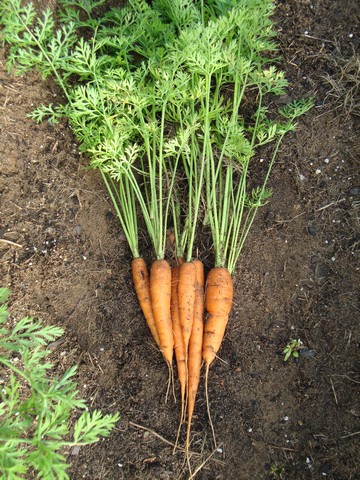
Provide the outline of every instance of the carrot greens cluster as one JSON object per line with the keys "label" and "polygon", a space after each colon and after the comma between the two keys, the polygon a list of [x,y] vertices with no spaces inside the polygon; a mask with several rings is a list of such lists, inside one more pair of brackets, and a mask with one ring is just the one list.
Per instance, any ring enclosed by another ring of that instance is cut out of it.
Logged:
{"label": "carrot greens cluster", "polygon": [[[187,391],[190,423],[200,372],[199,362],[192,363],[190,357],[201,354],[208,370],[219,349],[232,305],[232,280],[240,254],[259,208],[267,202],[271,194],[268,180],[284,136],[295,128],[297,118],[312,106],[311,98],[297,101],[277,110],[275,98],[286,92],[287,82],[283,74],[275,65],[275,31],[270,18],[275,7],[271,0],[152,0],[130,0],[124,7],[111,9],[103,13],[105,1],[59,0],[56,13],[49,8],[38,15],[32,2],[23,7],[21,0],[3,0],[0,9],[3,41],[8,47],[9,68],[15,67],[20,74],[31,68],[37,69],[43,77],[53,76],[64,96],[64,103],[39,106],[30,116],[37,121],[55,122],[66,118],[90,163],[102,176],[128,242],[133,259],[133,278],[145,318],[172,374],[172,351],[177,352],[178,371],[183,371],[182,391]],[[203,314],[197,303],[204,297],[203,275],[194,261],[197,235],[200,230],[210,232],[213,247],[214,267],[209,274],[205,296],[206,322],[200,330],[194,316]],[[143,248],[139,243],[139,217],[146,230],[153,250],[154,260],[150,274],[141,256]],[[167,235],[171,227],[175,238],[176,275],[167,261]],[[256,172],[256,158],[266,145],[265,173]],[[174,339],[171,316],[177,311],[182,337]],[[171,274],[176,276],[177,289],[171,289]],[[254,171],[261,180],[258,185],[254,180]],[[173,306],[170,298],[179,295]],[[179,362],[185,362],[185,369],[179,367]]]}

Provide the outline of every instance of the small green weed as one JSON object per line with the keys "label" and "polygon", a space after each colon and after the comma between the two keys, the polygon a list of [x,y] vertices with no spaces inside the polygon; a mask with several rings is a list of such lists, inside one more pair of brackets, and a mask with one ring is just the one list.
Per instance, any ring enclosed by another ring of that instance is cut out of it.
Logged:
{"label": "small green weed", "polygon": [[284,470],[284,466],[280,464],[280,465],[276,463],[274,464],[272,464],[270,468],[270,478],[279,480],[283,480],[285,471]]}
{"label": "small green weed", "polygon": [[299,357],[299,351],[302,347],[302,341],[299,339],[291,339],[284,349],[283,351],[284,357],[284,361],[288,361],[290,357],[297,358]]}
{"label": "small green weed", "polygon": [[[107,437],[119,418],[119,413],[104,415],[99,411],[88,412],[84,401],[77,398],[76,384],[72,379],[76,372],[76,365],[69,369],[60,377],[51,377],[47,375],[54,365],[45,359],[52,352],[45,347],[65,332],[57,326],[45,326],[39,321],[29,317],[21,319],[12,327],[8,327],[9,315],[6,303],[9,296],[9,289],[0,288],[0,362],[1,366],[0,417],[0,476],[2,480],[18,480],[28,478],[29,471],[35,471],[38,479],[51,480],[57,479],[64,480],[70,479],[65,470],[68,466],[59,450],[65,446],[84,445],[96,442],[101,437]],[[73,426],[69,424],[69,419],[77,409],[84,411]]]}

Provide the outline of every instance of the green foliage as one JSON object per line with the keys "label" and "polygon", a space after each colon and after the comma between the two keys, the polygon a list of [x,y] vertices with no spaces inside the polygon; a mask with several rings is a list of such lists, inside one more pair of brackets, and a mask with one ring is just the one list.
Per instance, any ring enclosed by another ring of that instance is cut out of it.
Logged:
{"label": "green foliage", "polygon": [[[264,204],[269,192],[266,185],[280,144],[286,134],[294,130],[296,118],[311,108],[312,99],[296,101],[277,112],[268,108],[275,96],[284,94],[287,84],[284,73],[276,67],[274,35],[271,16],[275,7],[271,0],[213,0],[209,1],[171,0],[130,0],[125,7],[111,9],[103,15],[99,14],[103,0],[92,2],[85,0],[59,0],[57,18],[49,8],[38,17],[32,4],[22,7],[20,0],[4,0],[0,5],[3,42],[9,45],[9,65],[20,73],[35,67],[44,77],[52,73],[67,97],[67,105],[39,107],[31,115],[37,122],[47,118],[53,123],[63,116],[68,119],[80,144],[80,149],[90,155],[91,166],[100,170],[113,201],[133,256],[139,256],[136,211],[139,206],[156,255],[160,259],[164,254],[168,216],[172,209],[177,244],[181,245],[177,254],[181,256],[187,243],[187,260],[191,259],[196,227],[201,216],[201,204],[205,205],[205,218],[211,228],[217,265],[227,266],[232,273],[258,209]],[[273,152],[267,162],[268,169],[259,187],[249,192],[248,179],[258,148],[273,143]],[[186,193],[185,207],[175,189]]]}
{"label": "green foliage", "polygon": [[[6,303],[9,296],[9,290],[0,287],[0,360],[3,384],[0,395],[0,468],[2,479],[12,480],[25,479],[28,471],[32,468],[37,474],[37,478],[47,480],[69,478],[66,472],[68,466],[59,451],[63,446],[84,445],[98,441],[100,437],[108,436],[120,415],[103,415],[100,411],[88,412],[84,401],[78,398],[78,393],[73,378],[76,373],[76,365],[69,369],[61,377],[50,375],[54,365],[45,359],[52,353],[46,346],[65,333],[60,327],[43,325],[40,321],[27,317],[16,322],[13,327],[9,325],[9,315]],[[84,411],[75,423],[73,435],[70,434],[70,415],[79,410]]]}
{"label": "green foliage", "polygon": [[283,351],[284,357],[284,361],[285,361],[289,360],[292,356],[294,358],[298,358],[299,356],[299,352],[302,347],[302,341],[299,339],[291,339],[284,349]]}

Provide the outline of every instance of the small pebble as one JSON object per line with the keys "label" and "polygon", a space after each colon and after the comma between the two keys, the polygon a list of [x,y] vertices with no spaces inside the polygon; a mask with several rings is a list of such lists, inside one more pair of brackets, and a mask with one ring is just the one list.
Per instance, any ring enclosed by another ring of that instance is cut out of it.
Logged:
{"label": "small pebble", "polygon": [[299,351],[300,356],[307,358],[312,358],[316,356],[316,352],[314,350],[310,350],[306,348],[304,348]]}
{"label": "small pebble", "polygon": [[360,187],[352,187],[349,191],[349,195],[351,196],[355,196],[360,195]]}
{"label": "small pebble", "polygon": [[316,236],[316,228],[312,225],[311,224],[308,228],[308,231],[309,235],[314,236]]}
{"label": "small pebble", "polygon": [[82,447],[78,446],[74,446],[71,450],[71,455],[79,455],[80,451],[80,448]]}

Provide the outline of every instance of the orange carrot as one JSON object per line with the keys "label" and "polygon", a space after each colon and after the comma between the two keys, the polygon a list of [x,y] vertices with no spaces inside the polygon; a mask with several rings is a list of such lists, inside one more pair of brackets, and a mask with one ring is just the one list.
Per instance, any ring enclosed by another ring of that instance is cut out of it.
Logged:
{"label": "orange carrot", "polygon": [[194,311],[195,297],[195,267],[193,262],[184,262],[180,267],[178,290],[179,302],[179,313],[185,349],[186,353],[188,350],[188,346],[192,328]]}
{"label": "orange carrot", "polygon": [[160,349],[160,342],[159,337],[157,331],[151,303],[150,284],[149,273],[145,262],[143,258],[139,257],[132,260],[132,275],[136,293],[137,297],[145,318],[148,326],[155,341]]}
{"label": "orange carrot", "polygon": [[174,342],[171,320],[171,269],[169,263],[165,260],[157,260],[152,263],[150,274],[150,288],[153,313],[156,325],[156,329],[159,337],[160,348],[164,358],[168,365],[171,372],[172,372],[172,365]]}
{"label": "orange carrot", "polygon": [[208,397],[208,374],[210,365],[214,360],[219,349],[224,335],[230,312],[232,307],[233,287],[231,276],[228,270],[223,267],[217,267],[210,270],[207,278],[206,285],[205,301],[207,316],[204,332],[203,349],[203,359],[206,365],[205,382],[206,399],[208,414],[216,447],[215,433],[211,419]]}
{"label": "orange carrot", "polygon": [[172,324],[174,339],[174,349],[176,358],[178,378],[179,378],[181,398],[181,410],[180,425],[182,422],[184,417],[185,407],[186,376],[186,353],[182,333],[179,314],[178,295],[179,272],[180,268],[178,264],[173,267],[172,272],[171,295],[171,310]]}
{"label": "orange carrot", "polygon": [[229,272],[226,268],[220,267],[211,269],[207,278],[205,300],[207,315],[204,334],[203,351],[203,358],[208,368],[216,356],[221,344],[232,306],[233,290],[232,280]]}
{"label": "orange carrot", "polygon": [[189,342],[188,365],[188,419],[186,445],[186,451],[188,452],[190,441],[190,437],[191,423],[194,410],[196,396],[200,379],[200,375],[202,360],[202,349],[204,325],[204,271],[202,262],[196,259],[193,263],[195,267],[195,297],[194,316],[192,330]]}

